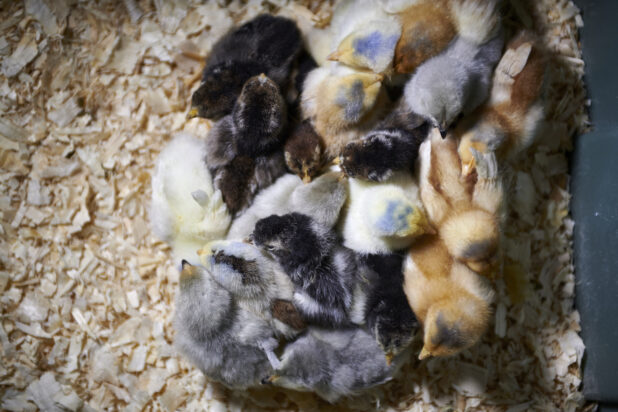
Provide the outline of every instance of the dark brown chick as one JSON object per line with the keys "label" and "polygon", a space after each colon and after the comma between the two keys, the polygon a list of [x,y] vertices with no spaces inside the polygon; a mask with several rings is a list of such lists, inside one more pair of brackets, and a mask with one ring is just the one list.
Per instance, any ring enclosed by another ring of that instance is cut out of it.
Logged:
{"label": "dark brown chick", "polygon": [[309,183],[318,173],[323,165],[323,143],[322,139],[313,128],[309,121],[304,121],[296,127],[286,142],[284,149],[285,161],[289,170],[299,176],[305,183]]}

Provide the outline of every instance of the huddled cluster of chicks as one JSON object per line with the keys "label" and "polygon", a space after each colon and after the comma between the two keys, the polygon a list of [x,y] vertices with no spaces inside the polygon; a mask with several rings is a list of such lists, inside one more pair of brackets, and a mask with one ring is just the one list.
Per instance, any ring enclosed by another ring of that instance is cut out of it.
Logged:
{"label": "huddled cluster of chicks", "polygon": [[153,176],[151,218],[155,233],[170,244],[182,272],[175,314],[176,344],[205,374],[235,389],[265,384],[315,392],[330,402],[389,380],[404,360],[419,326],[424,344],[419,357],[453,355],[476,344],[484,332],[491,314],[492,278],[500,270],[498,258],[504,196],[498,165],[530,145],[543,114],[542,101],[546,56],[531,33],[518,33],[505,44],[497,0],[351,0],[338,3],[328,27],[316,28],[303,10],[292,10],[293,19],[263,14],[234,29],[214,44],[188,116],[215,120],[209,134],[200,139],[181,133],[161,153]]}

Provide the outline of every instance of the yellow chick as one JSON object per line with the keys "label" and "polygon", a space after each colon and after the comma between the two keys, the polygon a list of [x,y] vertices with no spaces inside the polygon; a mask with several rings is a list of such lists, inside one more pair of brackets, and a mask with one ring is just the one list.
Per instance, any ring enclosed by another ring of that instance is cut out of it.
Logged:
{"label": "yellow chick", "polygon": [[304,119],[309,119],[315,130],[324,140],[326,159],[330,160],[338,156],[347,143],[360,137],[371,129],[378,121],[390,103],[382,86],[383,75],[379,74],[357,71],[337,63],[330,63],[325,66],[317,68],[310,72],[305,81],[301,99],[301,108]]}
{"label": "yellow chick", "polygon": [[425,233],[435,233],[428,221],[418,194],[418,187],[412,176],[407,173],[398,173],[388,180],[382,183],[371,182],[353,178],[348,179],[349,183],[349,193],[348,202],[342,222],[342,233],[345,246],[358,252],[367,254],[390,253],[394,251],[406,249],[416,238]]}
{"label": "yellow chick", "polygon": [[453,258],[441,238],[435,235],[429,235],[421,238],[414,243],[404,264],[404,289],[409,303],[423,328],[423,347],[418,359],[423,359],[430,356],[451,356],[474,345],[483,335],[488,325],[491,314],[491,302],[493,298],[493,292],[484,279]]}
{"label": "yellow chick", "polygon": [[420,195],[431,223],[437,228],[440,236],[450,254],[476,272],[485,275],[491,275],[495,266],[499,242],[502,211],[503,190],[494,153],[483,154],[474,151],[477,155],[477,160],[481,165],[476,181],[463,178],[460,173],[461,167],[456,150],[457,144],[453,139],[443,139],[434,131],[430,139],[422,144],[419,154],[420,162]]}
{"label": "yellow chick", "polygon": [[538,126],[543,117],[543,108],[542,97],[546,74],[546,57],[530,33],[522,32],[507,44],[507,48],[494,73],[491,95],[487,104],[480,109],[474,117],[460,126],[454,133],[460,137],[458,151],[462,164],[462,174],[469,177],[476,169],[476,162],[471,148],[482,153],[494,150],[498,157],[504,159],[511,158],[530,146],[534,138]]}

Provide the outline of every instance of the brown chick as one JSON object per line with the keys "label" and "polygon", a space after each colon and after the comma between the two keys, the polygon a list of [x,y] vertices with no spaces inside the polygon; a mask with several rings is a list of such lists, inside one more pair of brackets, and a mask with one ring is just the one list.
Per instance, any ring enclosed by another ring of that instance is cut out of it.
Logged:
{"label": "brown chick", "polygon": [[404,288],[409,304],[423,327],[423,347],[418,359],[423,359],[430,356],[451,356],[474,345],[482,336],[487,328],[491,314],[491,304],[493,292],[484,279],[453,258],[441,238],[436,235],[427,235],[417,241],[410,250],[404,266]]}
{"label": "brown chick", "polygon": [[482,164],[476,180],[462,178],[460,173],[461,165],[456,150],[457,143],[452,139],[443,139],[434,131],[430,139],[422,145],[419,153],[420,159],[420,195],[431,223],[436,227],[450,254],[476,272],[485,275],[491,275],[495,266],[499,242],[503,191],[494,154],[479,155],[478,159]]}
{"label": "brown chick", "polygon": [[412,73],[420,64],[443,51],[456,35],[458,31],[452,18],[447,0],[425,0],[417,3],[399,13],[399,17],[402,27],[402,34],[395,48],[394,63],[394,69],[396,73]]}
{"label": "brown chick", "polygon": [[284,147],[285,162],[289,170],[297,175],[302,179],[304,183],[309,183],[318,173],[323,165],[323,153],[324,147],[322,139],[315,131],[310,122],[306,120],[298,125],[287,140]]}
{"label": "brown chick", "polygon": [[458,152],[462,162],[462,175],[469,176],[476,170],[476,162],[471,148],[483,153],[494,150],[500,159],[512,158],[532,144],[538,126],[543,116],[542,96],[545,84],[547,59],[545,54],[532,34],[523,31],[508,43],[507,49],[498,65],[494,74],[490,100],[467,122],[456,129],[455,134],[460,137]]}

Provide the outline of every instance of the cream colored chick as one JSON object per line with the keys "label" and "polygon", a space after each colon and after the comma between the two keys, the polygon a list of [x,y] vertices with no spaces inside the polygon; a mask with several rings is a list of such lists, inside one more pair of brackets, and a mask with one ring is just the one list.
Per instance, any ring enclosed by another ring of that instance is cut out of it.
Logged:
{"label": "cream colored chick", "polygon": [[349,197],[345,214],[342,221],[342,232],[345,246],[358,252],[370,254],[387,253],[407,248],[417,237],[425,233],[432,233],[433,229],[428,221],[418,194],[418,186],[412,177],[406,173],[397,173],[390,179],[382,183],[370,182],[353,178],[349,178]]}
{"label": "cream colored chick", "polygon": [[477,161],[482,163],[477,180],[463,179],[460,173],[461,167],[456,150],[456,142],[452,139],[442,140],[435,130],[430,139],[422,144],[419,152],[420,162],[420,195],[431,223],[436,227],[449,252],[457,259],[479,274],[490,275],[495,265],[499,242],[502,211],[503,190],[494,153],[482,154],[478,153]]}
{"label": "cream colored chick", "polygon": [[358,71],[334,62],[315,69],[309,73],[305,81],[301,101],[302,114],[304,119],[309,119],[317,133],[323,138],[325,146],[325,153],[327,160],[337,157],[348,142],[359,138],[374,126],[388,107],[388,98],[382,87],[383,75]]}
{"label": "cream colored chick", "polygon": [[154,233],[172,247],[175,263],[179,265],[182,258],[193,264],[199,263],[197,250],[213,239],[224,237],[232,219],[219,191],[214,190],[211,177],[204,161],[205,155],[204,142],[185,133],[176,136],[159,155],[152,178],[152,196],[150,208],[150,220]]}
{"label": "cream colored chick", "polygon": [[542,97],[546,74],[546,57],[530,33],[522,32],[507,44],[507,49],[499,63],[494,74],[490,100],[471,120],[472,126],[468,128],[465,123],[455,132],[461,136],[458,151],[462,164],[462,175],[467,176],[476,171],[476,162],[471,148],[483,153],[494,150],[498,157],[503,159],[512,157],[529,147],[533,140],[538,126],[543,117],[543,108]]}
{"label": "cream colored chick", "polygon": [[453,258],[441,238],[435,235],[423,237],[413,244],[404,265],[404,290],[412,309],[423,327],[423,347],[418,359],[423,359],[430,356],[451,356],[474,345],[482,336],[487,328],[491,314],[491,304],[493,292],[484,279]]}

